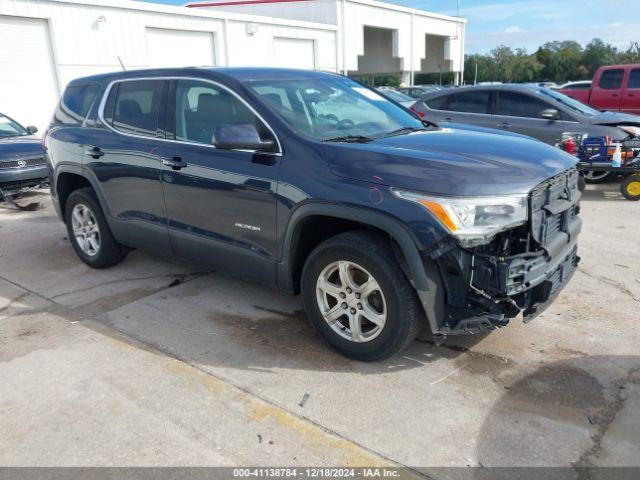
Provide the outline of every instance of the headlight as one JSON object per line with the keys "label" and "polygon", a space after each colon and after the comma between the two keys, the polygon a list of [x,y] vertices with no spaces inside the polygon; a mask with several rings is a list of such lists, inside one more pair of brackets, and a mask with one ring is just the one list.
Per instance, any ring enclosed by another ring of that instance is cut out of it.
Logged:
{"label": "headlight", "polygon": [[528,216],[528,195],[518,195],[487,197],[436,197],[392,189],[393,194],[402,199],[417,203],[431,212],[445,228],[460,240],[465,246],[472,246],[488,242],[498,233],[505,230],[526,223]]}
{"label": "headlight", "polygon": [[621,129],[632,136],[636,137],[640,137],[640,127],[622,125],[618,127]]}

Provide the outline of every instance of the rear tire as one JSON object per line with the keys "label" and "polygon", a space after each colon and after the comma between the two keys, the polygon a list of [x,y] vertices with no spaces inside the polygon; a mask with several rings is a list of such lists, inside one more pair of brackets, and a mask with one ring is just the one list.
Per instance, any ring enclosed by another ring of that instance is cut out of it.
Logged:
{"label": "rear tire", "polygon": [[336,350],[346,356],[360,361],[372,361],[385,359],[405,348],[414,340],[422,326],[421,307],[416,293],[401,269],[391,248],[382,236],[363,231],[354,231],[337,235],[325,241],[313,250],[307,259],[302,272],[302,295],[307,316],[318,333]]}
{"label": "rear tire", "polygon": [[621,186],[621,193],[627,200],[636,201],[640,200],[640,175],[633,174],[627,177],[622,181]]}
{"label": "rear tire", "polygon": [[584,175],[585,182],[589,184],[595,184],[604,183],[610,180],[612,172],[600,171],[586,171]]}
{"label": "rear tire", "polygon": [[119,263],[126,257],[127,252],[123,246],[116,242],[111,232],[96,195],[92,188],[86,187],[72,192],[67,200],[65,208],[65,222],[67,227],[68,237],[76,253],[82,261],[91,267],[99,269],[109,267]]}

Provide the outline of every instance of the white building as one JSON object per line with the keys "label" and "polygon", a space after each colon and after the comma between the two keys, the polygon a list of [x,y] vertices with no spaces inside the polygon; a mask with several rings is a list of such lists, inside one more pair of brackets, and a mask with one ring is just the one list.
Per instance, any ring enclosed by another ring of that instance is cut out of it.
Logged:
{"label": "white building", "polygon": [[[317,22],[337,27],[336,57],[338,70],[346,75],[400,74],[405,84],[413,84],[414,73],[456,72],[456,84],[460,81],[464,66],[464,49],[465,19],[441,15],[373,0],[210,0],[188,3],[188,7],[200,9],[262,15],[282,18]],[[285,65],[297,66],[298,58],[308,58],[313,49],[312,42],[295,42],[295,54],[283,59]]]}
{"label": "white building", "polygon": [[167,66],[283,66],[362,74],[402,74],[405,82],[410,83],[415,72],[463,71],[464,20],[367,0],[313,0],[277,3],[220,2],[214,7],[198,4],[198,9],[122,0],[0,0],[0,111],[23,123],[43,128],[47,125],[55,104],[66,84],[76,77],[115,70]]}

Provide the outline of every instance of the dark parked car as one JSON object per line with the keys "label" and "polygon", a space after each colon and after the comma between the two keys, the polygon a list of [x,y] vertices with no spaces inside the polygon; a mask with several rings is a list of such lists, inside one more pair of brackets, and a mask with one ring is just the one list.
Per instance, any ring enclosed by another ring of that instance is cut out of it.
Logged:
{"label": "dark parked car", "polygon": [[[427,94],[411,108],[423,118],[438,122],[449,121],[472,124],[492,128],[499,128],[531,136],[551,145],[556,145],[561,142],[563,133],[578,133],[602,137],[607,136],[616,141],[621,141],[631,137],[640,136],[640,117],[633,115],[609,112],[601,112],[576,100],[551,89],[532,85],[506,84],[464,87],[453,91],[443,91]],[[587,181],[604,181],[610,174],[606,172],[589,172],[586,176]]]}
{"label": "dark parked car", "polygon": [[427,94],[441,90],[441,87],[428,85],[429,86],[420,86],[402,87],[397,89],[397,91],[414,99],[418,99]]}
{"label": "dark parked car", "polygon": [[24,127],[14,120],[0,112],[0,200],[11,200],[13,196],[27,189],[46,185],[48,181],[48,169],[46,165],[44,154],[40,139],[34,135],[37,130],[34,126]]}
{"label": "dark parked car", "polygon": [[377,91],[382,95],[400,104],[406,108],[410,108],[415,102],[415,99],[409,96],[394,89],[390,88],[378,88]]}
{"label": "dark parked car", "polygon": [[159,254],[180,256],[302,295],[307,316],[320,335],[339,352],[364,361],[384,358],[405,347],[423,329],[439,336],[488,331],[505,325],[521,312],[527,320],[541,312],[567,283],[577,265],[577,238],[580,228],[578,178],[574,158],[560,150],[524,137],[425,127],[414,115],[366,86],[339,75],[296,70],[236,68],[216,69],[191,68],[121,72],[79,79],[69,84],[44,140],[52,173],[51,195],[78,257],[93,268],[111,267],[124,259],[130,247],[147,248]]}

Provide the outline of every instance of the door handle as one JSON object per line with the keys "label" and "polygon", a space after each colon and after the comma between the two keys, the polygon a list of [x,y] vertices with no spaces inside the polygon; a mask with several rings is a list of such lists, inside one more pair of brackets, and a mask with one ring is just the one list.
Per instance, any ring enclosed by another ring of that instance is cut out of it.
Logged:
{"label": "door handle", "polygon": [[84,154],[91,157],[95,159],[99,159],[100,157],[104,156],[104,152],[102,152],[100,148],[96,146],[92,147],[88,147],[87,151],[86,149],[84,153]]}
{"label": "door handle", "polygon": [[501,122],[503,123],[498,124],[498,126],[505,129],[509,129],[510,128],[510,124],[506,122]]}
{"label": "door handle", "polygon": [[175,156],[177,157],[173,157],[170,159],[163,159],[162,162],[163,165],[171,167],[174,170],[179,170],[182,168],[187,167],[188,164],[180,159],[182,158]]}
{"label": "door handle", "polygon": [[444,120],[448,122],[452,121],[452,118],[450,117],[446,117]]}
{"label": "door handle", "polygon": [[636,95],[633,93],[628,93],[627,96],[629,97],[633,97]]}

